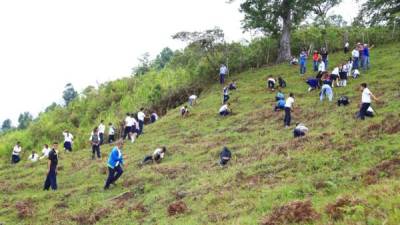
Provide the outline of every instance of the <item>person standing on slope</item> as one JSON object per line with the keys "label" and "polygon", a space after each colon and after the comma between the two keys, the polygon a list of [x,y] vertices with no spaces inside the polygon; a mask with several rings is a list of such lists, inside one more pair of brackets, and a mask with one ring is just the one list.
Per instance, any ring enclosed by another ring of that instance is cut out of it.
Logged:
{"label": "person standing on slope", "polygon": [[73,135],[67,130],[66,129],[63,133],[64,139],[64,149],[67,153],[67,151],[72,152]]}
{"label": "person standing on slope", "polygon": [[101,121],[98,127],[98,132],[100,140],[100,143],[98,144],[102,145],[104,142],[104,137],[105,129],[104,120],[101,120]]}
{"label": "person standing on slope", "polygon": [[109,173],[108,172],[108,177],[105,184],[104,189],[107,190],[111,184],[115,183],[122,174],[123,172],[122,165],[124,165],[124,162],[122,153],[123,143],[123,139],[119,139],[116,143],[116,145],[112,150],[109,156],[107,165]]}
{"label": "person standing on slope", "polygon": [[290,126],[291,120],[291,113],[293,109],[293,105],[295,101],[293,93],[290,93],[288,98],[286,99],[285,106],[285,111],[284,122],[285,128],[288,128]]}
{"label": "person standing on slope", "polygon": [[219,77],[220,84],[224,84],[225,82],[225,76],[227,75],[228,71],[228,69],[226,65],[222,64],[221,63]]}
{"label": "person standing on slope", "polygon": [[101,156],[100,151],[100,145],[101,141],[99,131],[97,127],[96,126],[93,130],[89,139],[90,142],[92,147],[92,160],[96,159],[95,158],[95,154],[97,154],[97,156],[100,160]]}
{"label": "person standing on slope", "polygon": [[299,56],[300,62],[300,76],[303,76],[306,72],[306,65],[307,57],[307,53],[305,49],[303,49],[300,54],[300,58]]}
{"label": "person standing on slope", "polygon": [[371,97],[376,101],[378,101],[378,97],[377,99],[368,88],[367,85],[367,83],[362,83],[360,86],[360,88],[362,92],[361,105],[359,114],[359,118],[362,120],[364,120],[368,110],[370,108],[371,104]]}
{"label": "person standing on slope", "polygon": [[139,112],[137,114],[139,128],[138,129],[138,136],[140,136],[143,132],[145,118],[146,116],[144,112],[144,108],[141,108]]}
{"label": "person standing on slope", "polygon": [[58,159],[58,151],[57,153],[58,143],[54,141],[52,149],[49,153],[48,160],[48,170],[45,182],[44,183],[44,190],[49,190],[50,186],[52,190],[57,190],[57,182],[56,175],[57,177]]}
{"label": "person standing on slope", "polygon": [[124,132],[123,137],[124,141],[128,136],[129,141],[131,138],[131,132],[133,128],[134,122],[131,117],[130,113],[127,113],[124,121]]}
{"label": "person standing on slope", "polygon": [[110,144],[114,142],[115,140],[115,129],[113,123],[110,122],[109,124],[108,139],[108,143]]}
{"label": "person standing on slope", "polygon": [[22,149],[19,140],[13,148],[12,154],[11,163],[14,164],[18,163],[20,160],[20,154],[22,151]]}

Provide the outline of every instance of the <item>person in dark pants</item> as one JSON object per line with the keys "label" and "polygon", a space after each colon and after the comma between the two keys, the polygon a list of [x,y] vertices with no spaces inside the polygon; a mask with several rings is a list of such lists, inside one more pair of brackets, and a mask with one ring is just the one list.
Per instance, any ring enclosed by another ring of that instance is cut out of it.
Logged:
{"label": "person in dark pants", "polygon": [[44,185],[44,190],[49,190],[50,186],[52,190],[57,190],[57,182],[56,175],[57,177],[58,158],[58,154],[57,152],[58,144],[56,141],[54,144],[53,142],[53,147],[51,151],[49,152],[48,161],[48,170],[46,179]]}
{"label": "person in dark pants", "polygon": [[226,147],[224,147],[220,154],[220,161],[219,163],[221,167],[226,166],[229,161],[230,161],[231,157],[231,151]]}
{"label": "person in dark pants", "polygon": [[227,75],[228,71],[227,65],[226,67],[224,64],[221,64],[219,76],[220,75],[219,79],[220,83],[220,84],[224,84],[225,82],[225,76]]}
{"label": "person in dark pants", "polygon": [[139,123],[138,136],[140,136],[143,132],[145,118],[146,116],[144,112],[143,113],[144,109],[145,108],[141,108],[139,112],[137,113],[138,123]]}
{"label": "person in dark pants", "polygon": [[20,154],[22,150],[19,140],[14,147],[12,153],[11,163],[14,164],[18,163],[20,160]]}
{"label": "person in dark pants", "polygon": [[294,94],[292,93],[290,93],[288,98],[286,100],[285,107],[285,111],[284,122],[285,128],[288,128],[290,126],[291,120],[291,112],[293,109],[293,105],[295,100],[294,99]]}
{"label": "person in dark pants", "polygon": [[114,142],[115,140],[115,129],[112,123],[110,121],[109,125],[108,138],[108,143],[110,144]]}
{"label": "person in dark pants", "polygon": [[100,160],[101,156],[100,151],[100,146],[101,140],[99,134],[97,126],[96,128],[94,128],[91,134],[89,141],[91,142],[92,148],[92,160],[96,159],[95,158],[95,154],[97,154],[97,156]]}
{"label": "person in dark pants", "polygon": [[108,162],[107,164],[109,173],[104,187],[105,191],[107,188],[108,190],[110,185],[115,183],[122,174],[123,172],[122,165],[124,165],[123,155],[122,154],[123,143],[123,139],[121,139],[116,142],[116,145],[112,150],[109,156]]}
{"label": "person in dark pants", "polygon": [[227,86],[223,88],[223,103],[221,104],[224,104],[230,99],[229,94],[229,87]]}
{"label": "person in dark pants", "polygon": [[142,165],[154,162],[158,164],[158,163],[162,163],[161,162],[164,157],[167,150],[165,146],[161,148],[157,148],[152,155],[147,155],[141,163]]}
{"label": "person in dark pants", "polygon": [[104,137],[105,129],[104,120],[101,120],[101,121],[98,127],[98,132],[100,140],[100,145],[103,145],[104,141]]}
{"label": "person in dark pants", "polygon": [[360,90],[362,91],[361,108],[360,106],[359,118],[362,120],[364,120],[368,109],[371,105],[371,96],[375,101],[379,101],[378,100],[367,87],[367,83],[362,83],[360,86]]}
{"label": "person in dark pants", "polygon": [[305,136],[309,129],[303,124],[302,123],[298,123],[295,128],[293,132],[294,136],[294,138],[302,137]]}

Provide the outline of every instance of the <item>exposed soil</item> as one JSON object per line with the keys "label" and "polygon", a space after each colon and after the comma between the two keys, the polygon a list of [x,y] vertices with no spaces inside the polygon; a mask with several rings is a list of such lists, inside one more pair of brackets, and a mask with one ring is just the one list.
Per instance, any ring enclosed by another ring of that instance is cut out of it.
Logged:
{"label": "exposed soil", "polygon": [[339,220],[343,218],[344,214],[349,213],[350,215],[352,210],[349,210],[349,208],[359,205],[363,205],[366,204],[362,201],[358,199],[351,198],[346,196],[347,197],[342,197],[337,199],[335,203],[329,204],[326,207],[325,211],[329,216],[331,219],[335,220]]}
{"label": "exposed soil", "polygon": [[186,205],[183,201],[178,201],[169,205],[167,211],[169,216],[172,216],[185,213],[188,209]]}
{"label": "exposed soil", "polygon": [[365,184],[369,185],[374,184],[378,182],[380,178],[384,177],[388,177],[399,176],[400,174],[400,158],[394,158],[396,159],[386,160],[378,164],[374,167],[362,175],[363,180]]}
{"label": "exposed soil", "polygon": [[281,225],[291,223],[305,223],[314,221],[319,219],[320,215],[313,209],[311,201],[294,201],[282,206],[275,208],[269,216],[262,220],[261,225]]}
{"label": "exposed soil", "polygon": [[34,214],[34,204],[33,200],[29,199],[25,200],[16,202],[15,207],[17,210],[18,217],[23,219],[24,218],[32,217]]}

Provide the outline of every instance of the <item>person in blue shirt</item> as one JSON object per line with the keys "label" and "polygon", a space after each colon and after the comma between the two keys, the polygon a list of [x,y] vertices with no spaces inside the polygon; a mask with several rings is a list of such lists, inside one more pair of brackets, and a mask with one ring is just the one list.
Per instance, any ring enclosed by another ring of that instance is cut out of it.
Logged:
{"label": "person in blue shirt", "polygon": [[309,92],[318,88],[319,86],[319,82],[317,78],[309,77],[306,81],[306,82],[309,86],[308,90]]}
{"label": "person in blue shirt", "polygon": [[123,154],[122,156],[123,139],[119,139],[116,143],[116,145],[112,150],[109,156],[107,165],[108,167],[109,174],[105,184],[104,189],[109,189],[110,184],[114,184],[122,174],[123,172],[122,165],[124,165]]}
{"label": "person in blue shirt", "polygon": [[280,110],[284,110],[285,108],[285,99],[279,99],[277,102],[277,103],[274,110],[275,112]]}
{"label": "person in blue shirt", "polygon": [[306,65],[307,55],[306,50],[302,50],[302,53],[301,51],[299,59],[300,71],[300,75],[303,76],[306,72]]}
{"label": "person in blue shirt", "polygon": [[363,50],[362,52],[363,68],[364,72],[365,70],[369,70],[370,65],[369,56],[370,56],[369,52],[369,48],[367,44],[364,44]]}

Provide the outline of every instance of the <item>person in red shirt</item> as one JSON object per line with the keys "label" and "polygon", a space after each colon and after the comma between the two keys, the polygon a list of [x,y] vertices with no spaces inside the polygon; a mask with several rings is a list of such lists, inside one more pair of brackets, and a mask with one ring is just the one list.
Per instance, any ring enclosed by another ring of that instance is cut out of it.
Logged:
{"label": "person in red shirt", "polygon": [[319,52],[316,50],[314,50],[313,57],[313,66],[314,72],[317,72],[318,71],[318,67],[319,63],[318,64],[319,57],[320,59]]}

